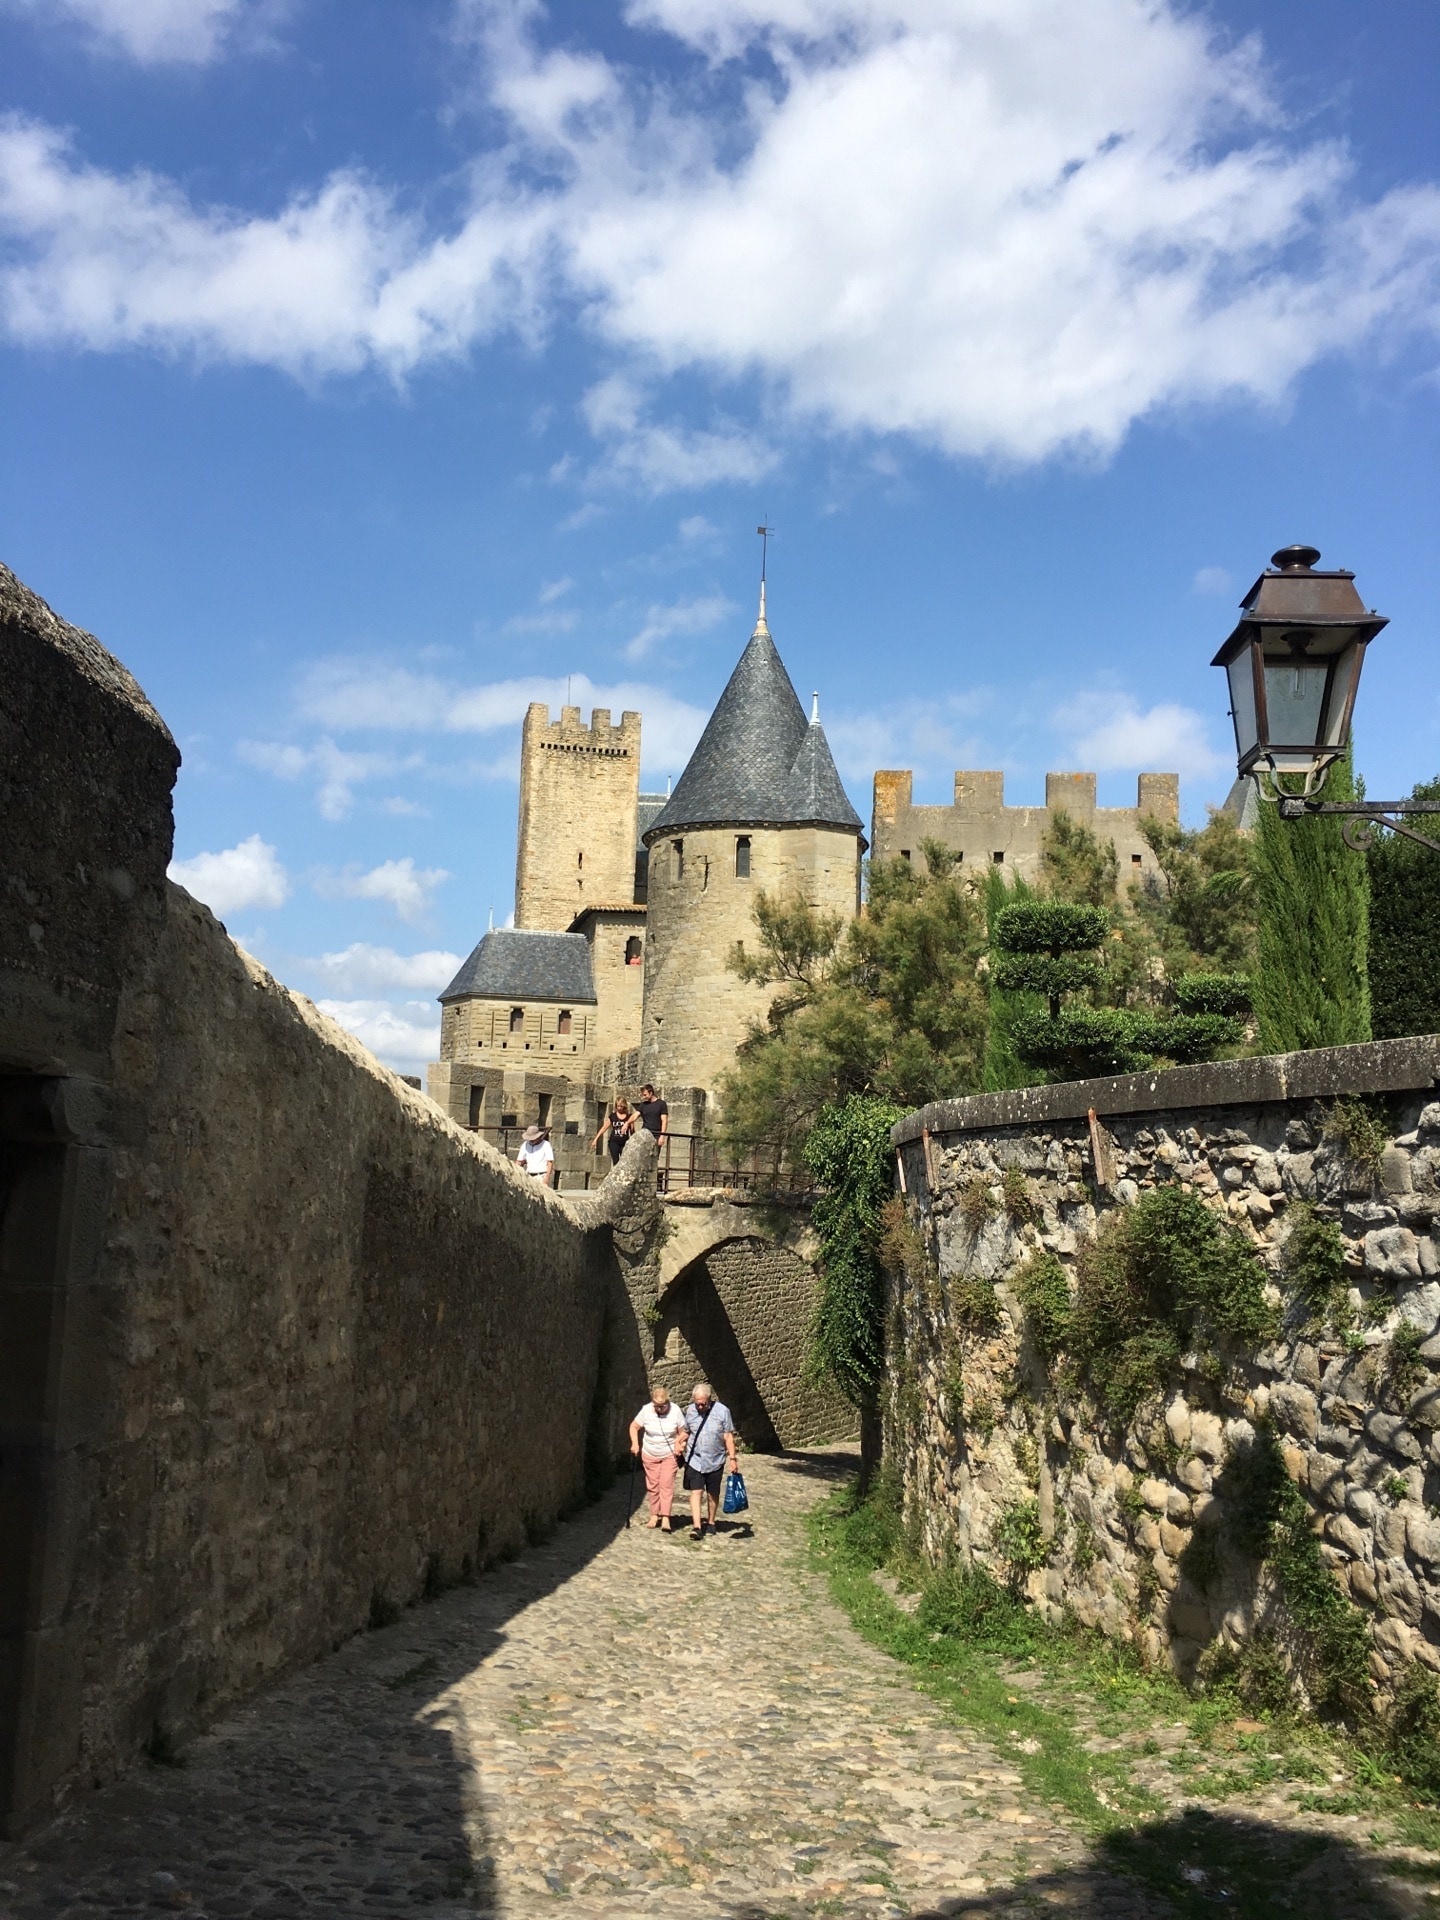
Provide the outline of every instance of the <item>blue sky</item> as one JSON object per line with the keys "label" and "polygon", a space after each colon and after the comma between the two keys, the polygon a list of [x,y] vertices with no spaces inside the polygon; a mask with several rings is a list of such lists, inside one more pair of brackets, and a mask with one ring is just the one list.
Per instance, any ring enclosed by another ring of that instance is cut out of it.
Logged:
{"label": "blue sky", "polygon": [[770,623],[802,697],[814,690],[861,814],[875,766],[914,766],[919,798],[945,799],[956,766],[1004,766],[1011,801],[1039,800],[1047,767],[1097,768],[1103,801],[1123,802],[1142,768],[1179,769],[1190,819],[1229,786],[1224,692],[1208,661],[1274,546],[1312,540],[1392,621],[1366,668],[1357,757],[1381,798],[1440,771],[1435,653],[1440,14],[1430,0],[1229,0],[1202,10],[1147,0],[511,0],[0,0],[0,558],[133,668],[179,738],[178,871],[252,951],[408,1072],[434,1052],[434,991],[512,897],[518,720],[531,697],[642,708],[649,785],[676,774],[752,625],[760,518],[772,520]]}

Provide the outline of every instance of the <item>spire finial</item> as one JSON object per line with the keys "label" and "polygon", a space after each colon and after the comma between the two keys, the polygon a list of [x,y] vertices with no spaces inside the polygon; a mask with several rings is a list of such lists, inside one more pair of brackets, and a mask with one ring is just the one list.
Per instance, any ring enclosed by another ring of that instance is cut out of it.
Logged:
{"label": "spire finial", "polygon": [[762,563],[759,593],[759,607],[756,625],[752,637],[762,636],[770,638],[766,615],[766,583],[768,552],[768,539],[774,531],[766,522],[756,528],[757,534],[762,540]]}
{"label": "spire finial", "polygon": [[494,913],[492,904],[489,910],[488,923],[487,931],[494,932]]}
{"label": "spire finial", "polygon": [[818,725],[820,717],[819,712],[819,696],[818,691],[812,692],[812,701],[811,724]]}

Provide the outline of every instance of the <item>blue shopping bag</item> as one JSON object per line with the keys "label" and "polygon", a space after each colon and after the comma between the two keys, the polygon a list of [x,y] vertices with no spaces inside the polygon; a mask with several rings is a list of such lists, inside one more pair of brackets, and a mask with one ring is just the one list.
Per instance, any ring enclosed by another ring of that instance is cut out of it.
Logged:
{"label": "blue shopping bag", "polygon": [[728,1515],[739,1513],[748,1509],[748,1498],[743,1477],[739,1471],[729,1473],[726,1479],[723,1501],[723,1512]]}

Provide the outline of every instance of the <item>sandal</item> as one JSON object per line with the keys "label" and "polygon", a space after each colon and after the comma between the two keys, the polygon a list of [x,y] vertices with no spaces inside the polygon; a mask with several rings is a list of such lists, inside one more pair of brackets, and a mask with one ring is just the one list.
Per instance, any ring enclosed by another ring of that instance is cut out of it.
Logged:
{"label": "sandal", "polygon": [[703,1539],[703,1530],[696,1528],[690,1529],[690,1538],[697,1543]]}

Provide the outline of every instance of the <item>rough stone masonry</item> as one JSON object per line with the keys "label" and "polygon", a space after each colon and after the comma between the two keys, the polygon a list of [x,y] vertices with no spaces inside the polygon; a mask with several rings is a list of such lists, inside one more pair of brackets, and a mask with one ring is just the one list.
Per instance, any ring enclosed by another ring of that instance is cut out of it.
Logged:
{"label": "rough stone masonry", "polygon": [[[903,1467],[908,1504],[933,1555],[959,1548],[1006,1576],[1005,1519],[1033,1500],[1046,1560],[1027,1574],[1031,1599],[1054,1615],[1067,1612],[1192,1677],[1203,1658],[1268,1633],[1304,1671],[1285,1594],[1270,1573],[1237,1545],[1230,1526],[1234,1464],[1267,1426],[1309,1511],[1324,1562],[1369,1629],[1371,1679],[1383,1698],[1413,1663],[1440,1671],[1440,1099],[1440,1039],[1426,1037],[943,1102],[904,1119],[894,1131],[910,1214],[926,1249],[892,1285],[890,1451]],[[1260,1261],[1283,1331],[1256,1349],[1187,1354],[1128,1423],[1116,1424],[1083,1388],[1038,1360],[1025,1309],[1011,1282],[1037,1251],[1055,1255],[1072,1280],[1077,1255],[1111,1217],[1165,1184],[1183,1186],[1243,1235]],[[1323,1325],[1294,1291],[1285,1253],[1298,1208],[1339,1227],[1345,1262],[1339,1324]],[[1362,1096],[1389,1119],[1362,1161],[1336,1124],[1337,1105]],[[967,1279],[994,1282],[999,1319],[984,1333],[967,1332],[959,1302]]]}

